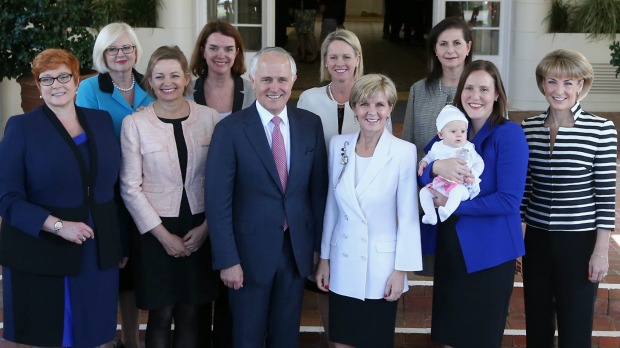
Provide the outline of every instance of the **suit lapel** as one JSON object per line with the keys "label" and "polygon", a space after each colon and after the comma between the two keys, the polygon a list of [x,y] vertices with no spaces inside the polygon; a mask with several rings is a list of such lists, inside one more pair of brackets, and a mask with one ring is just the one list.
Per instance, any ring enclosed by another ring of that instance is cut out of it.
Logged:
{"label": "suit lapel", "polygon": [[298,176],[296,175],[300,168],[299,161],[303,158],[305,150],[303,144],[304,131],[303,126],[296,117],[295,111],[291,108],[287,108],[290,137],[290,164],[287,188],[287,192],[289,192],[292,185],[294,185],[294,179]]}
{"label": "suit lapel", "polygon": [[[342,177],[336,187],[339,190],[344,190],[343,197],[352,197],[356,195],[355,184],[355,172],[357,157],[356,159],[355,147],[359,134],[359,130],[350,138],[345,141],[349,142],[346,146],[346,155],[348,158],[348,162],[343,173],[342,170],[342,165],[340,165],[342,157],[340,149],[345,148],[344,143],[339,145],[338,152],[333,160],[334,164],[334,168],[336,168],[333,173],[333,185],[335,185],[341,172],[342,172]],[[357,199],[353,201],[348,200],[353,208],[362,218],[364,215]]]}
{"label": "suit lapel", "polygon": [[391,155],[389,153],[393,136],[386,130],[384,130],[374,151],[371,161],[363,175],[359,183],[355,188],[356,196],[361,197],[364,192],[385,166],[386,163],[391,159]]}
{"label": "suit lapel", "polygon": [[245,115],[244,120],[246,124],[244,131],[250,144],[251,145],[276,185],[282,190],[282,188],[271,150],[259,115],[255,105],[250,107]]}

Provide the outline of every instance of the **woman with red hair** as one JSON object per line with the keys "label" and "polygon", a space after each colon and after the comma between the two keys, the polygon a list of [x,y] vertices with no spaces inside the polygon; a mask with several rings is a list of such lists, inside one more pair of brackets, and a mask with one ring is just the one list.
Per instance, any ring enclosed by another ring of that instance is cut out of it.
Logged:
{"label": "woman with red hair", "polygon": [[0,215],[2,219],[0,251],[0,261],[2,267],[4,338],[10,341],[37,346],[93,347],[112,341],[116,332],[119,263],[122,257],[121,244],[113,187],[117,181],[120,168],[120,148],[114,132],[112,120],[108,112],[78,107],[74,103],[79,80],[79,63],[76,57],[62,49],[49,49],[40,53],[32,63],[32,72],[44,105],[28,113],[10,118],[7,123],[3,140],[0,144],[0,157],[3,161],[0,171]]}

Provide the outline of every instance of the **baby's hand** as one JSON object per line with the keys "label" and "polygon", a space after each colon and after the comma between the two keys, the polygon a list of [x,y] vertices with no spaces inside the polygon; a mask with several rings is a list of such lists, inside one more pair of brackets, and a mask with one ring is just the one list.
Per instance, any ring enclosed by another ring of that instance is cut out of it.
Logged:
{"label": "baby's hand", "polygon": [[425,169],[428,165],[429,164],[422,160],[419,164],[418,175],[421,177]]}
{"label": "baby's hand", "polygon": [[464,183],[471,186],[472,185],[474,184],[475,180],[474,178],[468,177],[464,177]]}

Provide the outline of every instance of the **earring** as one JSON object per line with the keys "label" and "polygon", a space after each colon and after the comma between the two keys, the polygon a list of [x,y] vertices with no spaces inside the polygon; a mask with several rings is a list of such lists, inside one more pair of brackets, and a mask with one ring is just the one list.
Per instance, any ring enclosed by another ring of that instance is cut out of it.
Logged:
{"label": "earring", "polygon": [[356,116],[354,116],[354,124],[357,124],[358,117]]}
{"label": "earring", "polygon": [[42,99],[42,95],[39,95],[39,98]]}

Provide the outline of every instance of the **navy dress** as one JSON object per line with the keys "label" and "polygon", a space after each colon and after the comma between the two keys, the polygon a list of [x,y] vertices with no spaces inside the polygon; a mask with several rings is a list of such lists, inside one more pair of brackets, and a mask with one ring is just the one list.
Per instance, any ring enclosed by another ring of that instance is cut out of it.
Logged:
{"label": "navy dress", "polygon": [[[118,263],[121,258],[121,245],[113,190],[120,166],[120,149],[115,138],[111,120],[107,112],[77,108],[78,119],[86,132],[72,139],[50,109],[44,106],[28,114],[12,117],[7,125],[5,136],[0,146],[0,156],[6,163],[0,170],[0,213],[3,218],[1,231],[0,258],[3,268],[3,290],[4,338],[11,341],[38,346],[93,347],[111,341],[116,333],[118,285]],[[67,221],[82,221],[93,229],[95,237],[77,245],[51,233],[40,231],[42,224],[50,214]]]}

